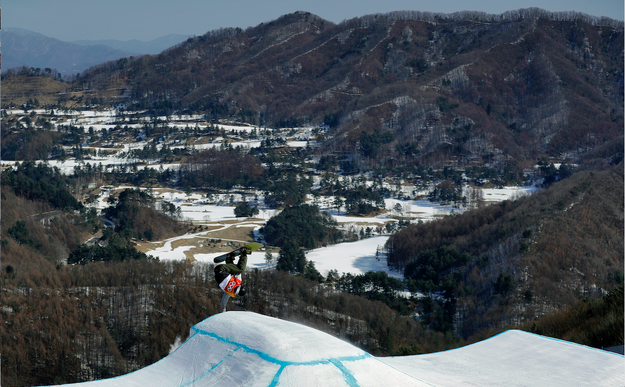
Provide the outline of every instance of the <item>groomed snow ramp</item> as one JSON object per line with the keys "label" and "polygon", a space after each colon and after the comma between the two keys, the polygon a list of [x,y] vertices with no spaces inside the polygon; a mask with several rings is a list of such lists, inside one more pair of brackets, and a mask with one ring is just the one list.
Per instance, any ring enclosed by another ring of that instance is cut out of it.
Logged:
{"label": "groomed snow ramp", "polygon": [[170,355],[150,366],[132,373],[111,379],[75,384],[71,386],[102,387],[164,386],[168,387],[233,386],[291,386],[295,387],[316,386],[330,387],[407,386],[607,386],[625,386],[625,360],[622,356],[566,342],[518,331],[507,331],[491,339],[455,350],[433,354],[402,357],[377,358],[337,338],[305,326],[249,312],[228,312],[212,316],[191,328],[190,337]]}

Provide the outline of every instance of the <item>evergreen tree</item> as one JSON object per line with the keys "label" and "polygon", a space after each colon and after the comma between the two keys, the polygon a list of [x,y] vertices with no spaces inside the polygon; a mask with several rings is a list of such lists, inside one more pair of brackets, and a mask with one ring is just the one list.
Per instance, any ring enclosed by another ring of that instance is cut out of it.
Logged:
{"label": "evergreen tree", "polygon": [[307,248],[314,248],[324,243],[333,243],[342,236],[336,228],[336,223],[328,213],[320,213],[317,206],[302,204],[302,205],[287,208],[279,214],[271,218],[267,223],[260,231],[264,236],[268,244],[275,246],[284,246],[286,241],[290,239],[299,246]]}
{"label": "evergreen tree", "polygon": [[276,268],[283,271],[287,271],[294,274],[303,272],[306,264],[306,261],[304,251],[300,249],[296,242],[292,239],[288,239],[284,244],[279,253],[279,256]]}
{"label": "evergreen tree", "polygon": [[234,212],[235,216],[238,217],[251,217],[258,214],[259,212],[258,208],[250,205],[246,202],[243,202],[235,207]]}
{"label": "evergreen tree", "polygon": [[305,278],[321,283],[325,280],[324,279],[320,272],[317,270],[313,262],[312,261],[308,261],[305,266],[302,275],[303,273],[304,279]]}

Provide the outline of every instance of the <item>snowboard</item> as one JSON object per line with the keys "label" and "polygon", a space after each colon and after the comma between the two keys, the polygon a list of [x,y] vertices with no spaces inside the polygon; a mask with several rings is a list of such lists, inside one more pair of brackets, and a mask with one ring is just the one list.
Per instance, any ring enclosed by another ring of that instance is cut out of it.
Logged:
{"label": "snowboard", "polygon": [[224,262],[228,254],[234,253],[235,256],[239,256],[243,248],[246,248],[252,251],[256,250],[264,246],[261,243],[253,242],[242,247],[225,254],[223,254],[214,258],[214,263],[219,263]]}

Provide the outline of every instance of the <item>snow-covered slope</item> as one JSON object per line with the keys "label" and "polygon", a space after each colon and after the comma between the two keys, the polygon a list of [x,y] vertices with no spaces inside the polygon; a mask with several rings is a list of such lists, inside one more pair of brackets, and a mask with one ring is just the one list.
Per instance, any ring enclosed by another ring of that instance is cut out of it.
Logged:
{"label": "snow-covered slope", "polygon": [[625,359],[621,356],[571,343],[547,338],[519,331],[507,331],[491,339],[459,349],[435,354],[403,357],[378,358],[332,336],[302,325],[248,312],[228,312],[213,316],[192,327],[189,339],[171,354],[153,365],[130,374],[110,379],[73,385],[89,387],[176,386],[325,386],[477,386],[623,386],[625,382]]}
{"label": "snow-covered slope", "polygon": [[625,360],[623,356],[565,341],[554,339],[517,330],[509,330],[490,339],[458,349],[438,353],[415,356],[384,358],[384,362],[430,383],[435,386],[541,386],[625,386]]}

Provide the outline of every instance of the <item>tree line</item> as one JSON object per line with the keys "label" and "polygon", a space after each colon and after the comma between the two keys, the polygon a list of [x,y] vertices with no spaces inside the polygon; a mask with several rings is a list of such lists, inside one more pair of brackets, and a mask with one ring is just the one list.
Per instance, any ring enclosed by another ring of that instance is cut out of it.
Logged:
{"label": "tree line", "polygon": [[347,23],[359,21],[365,26],[379,21],[381,17],[385,16],[392,20],[417,20],[430,22],[463,21],[467,20],[490,23],[512,21],[516,21],[523,19],[539,18],[544,20],[559,21],[582,22],[599,26],[607,26],[615,28],[623,28],[623,22],[606,16],[598,17],[575,11],[553,12],[535,7],[531,7],[515,10],[506,11],[500,14],[489,14],[484,12],[474,11],[463,11],[451,13],[437,13],[422,11],[396,11],[383,15],[371,15],[360,18],[350,20],[342,23]]}
{"label": "tree line", "polygon": [[69,190],[73,188],[72,181],[61,173],[59,169],[55,167],[50,167],[42,163],[36,164],[33,162],[24,162],[16,166],[16,169],[8,169],[2,172],[2,185],[9,186],[16,195],[24,197],[30,200],[45,201],[54,208],[68,210],[80,210],[84,206],[72,196]]}

